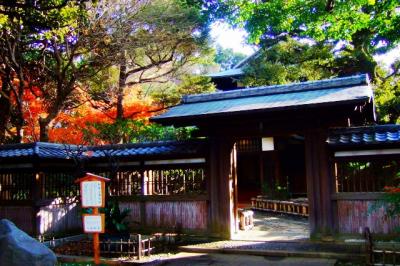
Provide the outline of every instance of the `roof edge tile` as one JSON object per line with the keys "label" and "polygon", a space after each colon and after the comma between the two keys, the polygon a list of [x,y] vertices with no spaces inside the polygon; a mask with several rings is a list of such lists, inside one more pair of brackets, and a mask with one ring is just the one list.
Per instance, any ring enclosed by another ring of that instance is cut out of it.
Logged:
{"label": "roof edge tile", "polygon": [[230,99],[257,96],[280,94],[297,92],[315,90],[343,87],[361,85],[369,85],[369,80],[367,74],[360,74],[360,75],[338,78],[304,82],[295,83],[283,85],[279,85],[255,87],[236,90],[194,95],[189,95],[182,97],[182,103],[185,104]]}

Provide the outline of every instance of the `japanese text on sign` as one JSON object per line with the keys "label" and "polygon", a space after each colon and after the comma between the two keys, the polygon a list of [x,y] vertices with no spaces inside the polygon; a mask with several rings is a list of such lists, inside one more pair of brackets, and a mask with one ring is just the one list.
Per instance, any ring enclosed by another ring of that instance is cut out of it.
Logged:
{"label": "japanese text on sign", "polygon": [[82,196],[82,206],[85,207],[102,207],[102,198],[103,200],[102,193],[102,186],[101,181],[85,181],[81,184],[82,188],[82,192],[81,190]]}
{"label": "japanese text on sign", "polygon": [[89,233],[101,233],[103,230],[103,226],[102,215],[86,215],[83,217],[84,231],[84,232]]}

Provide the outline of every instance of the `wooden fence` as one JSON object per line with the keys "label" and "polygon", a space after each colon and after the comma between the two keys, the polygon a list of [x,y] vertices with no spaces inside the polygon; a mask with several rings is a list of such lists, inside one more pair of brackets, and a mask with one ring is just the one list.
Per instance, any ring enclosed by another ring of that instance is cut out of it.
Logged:
{"label": "wooden fence", "polygon": [[[206,188],[206,166],[204,158],[196,158],[180,159],[145,161],[127,166],[125,165],[112,174],[103,167],[96,170],[96,165],[92,165],[90,171],[112,178],[108,186],[108,197],[116,199],[120,202],[120,207],[132,209],[128,221],[131,227],[138,229],[158,229],[164,231],[177,230],[203,232],[207,230],[208,214],[208,198]],[[74,172],[64,168],[57,167],[36,172],[32,169],[21,171],[0,172],[0,218],[8,218],[27,233],[38,236],[42,234],[53,235],[80,231],[82,226],[79,199],[79,188],[74,182],[76,178]]]}
{"label": "wooden fence", "polygon": [[[147,237],[140,234],[135,235],[130,235],[129,238],[111,239],[100,240],[100,252],[102,257],[127,257],[140,259],[144,256],[149,256],[157,251],[161,251],[165,249],[164,247],[171,244],[170,240],[173,239],[162,235],[155,235]],[[77,241],[68,241],[61,244],[56,247],[52,247],[56,253],[66,255],[72,255],[81,256],[79,255],[93,256],[93,242],[90,238]]]}
{"label": "wooden fence", "polygon": [[141,228],[156,229],[163,231],[173,230],[194,231],[203,231],[207,230],[208,204],[206,195],[200,195],[196,196],[182,196],[178,197],[164,196],[147,196],[134,200],[120,199],[120,208],[129,208],[131,211],[127,220],[133,228]]}
{"label": "wooden fence", "polygon": [[81,210],[77,197],[65,199],[59,198],[49,201],[49,200],[40,202],[37,211],[36,218],[38,229],[37,227],[37,232],[41,235],[56,235],[60,233],[71,231],[77,232],[81,230],[82,226],[81,215]]}
{"label": "wooden fence", "polygon": [[400,219],[397,217],[392,217],[388,216],[380,200],[382,193],[338,193],[333,196],[333,198],[336,202],[337,216],[337,228],[340,233],[353,233],[358,234],[362,233],[365,227],[369,227],[372,233],[385,234],[394,233],[396,228],[400,226]]}
{"label": "wooden fence", "polygon": [[303,216],[307,217],[309,214],[309,207],[307,202],[302,201],[288,200],[282,201],[284,200],[277,200],[267,199],[261,196],[251,199],[252,209],[272,212]]}
{"label": "wooden fence", "polygon": [[397,174],[400,170],[400,162],[398,155],[386,156],[370,155],[372,156],[354,157],[336,157],[334,167],[335,185],[335,190],[331,198],[335,202],[336,210],[336,228],[339,233],[354,234],[358,234],[362,233],[364,228],[368,227],[372,233],[385,234],[394,233],[396,228],[400,226],[400,219],[395,217],[388,216],[382,201],[383,192],[385,186],[394,186],[398,184],[398,179]]}
{"label": "wooden fence", "polygon": [[13,206],[0,206],[0,219],[1,219],[5,218],[10,220],[14,223],[22,230],[28,233],[29,234],[33,234],[34,230],[35,224],[34,218],[36,214],[35,209],[31,206],[15,205]]}
{"label": "wooden fence", "polygon": [[9,173],[0,173],[0,201],[24,201],[32,199],[33,172],[11,172]]}

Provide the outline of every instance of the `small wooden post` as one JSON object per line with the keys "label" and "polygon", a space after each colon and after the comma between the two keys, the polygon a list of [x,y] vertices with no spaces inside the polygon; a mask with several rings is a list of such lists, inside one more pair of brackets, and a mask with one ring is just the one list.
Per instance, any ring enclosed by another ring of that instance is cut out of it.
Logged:
{"label": "small wooden post", "polygon": [[[94,258],[94,262],[96,265],[100,264],[100,248],[99,233],[93,233],[93,244]],[[98,215],[99,213],[98,208],[93,208],[93,213],[94,215]]]}
{"label": "small wooden post", "polygon": [[142,259],[141,258],[142,252],[142,245],[141,236],[139,233],[137,237],[138,245],[138,260]]}
{"label": "small wooden post", "polygon": [[149,237],[148,240],[148,250],[147,255],[150,256],[151,254],[151,237]]}

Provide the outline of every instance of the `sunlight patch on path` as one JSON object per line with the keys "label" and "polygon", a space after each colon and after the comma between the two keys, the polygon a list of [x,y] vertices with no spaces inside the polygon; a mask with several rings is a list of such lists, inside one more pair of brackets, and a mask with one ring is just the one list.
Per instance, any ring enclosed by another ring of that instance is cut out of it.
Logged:
{"label": "sunlight patch on path", "polygon": [[272,214],[261,212],[256,211],[254,214],[254,228],[250,230],[246,231],[239,230],[239,233],[234,236],[233,240],[242,240],[265,241],[280,241],[301,240],[305,240],[309,238],[309,226],[308,221],[306,218]]}

